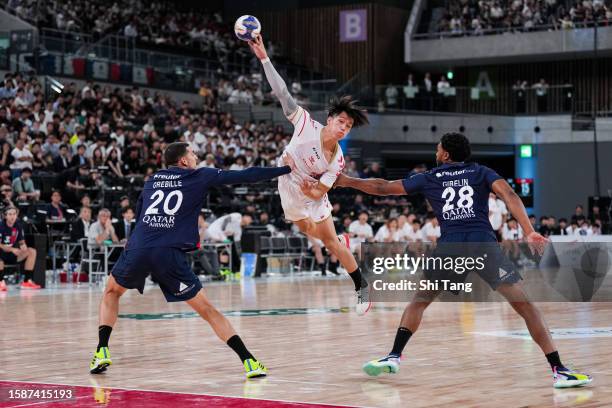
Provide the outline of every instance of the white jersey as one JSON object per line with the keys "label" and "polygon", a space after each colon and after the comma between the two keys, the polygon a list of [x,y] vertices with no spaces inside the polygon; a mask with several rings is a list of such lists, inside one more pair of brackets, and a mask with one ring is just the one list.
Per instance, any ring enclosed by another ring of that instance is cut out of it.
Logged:
{"label": "white jersey", "polygon": [[313,119],[305,109],[300,107],[288,118],[294,124],[294,132],[290,142],[286,149],[292,156],[296,164],[297,170],[287,175],[292,181],[299,183],[304,179],[308,179],[312,181],[318,180],[327,187],[332,187],[345,165],[342,149],[337,144],[335,151],[332,155],[330,162],[327,161],[323,152],[321,131],[324,126]]}

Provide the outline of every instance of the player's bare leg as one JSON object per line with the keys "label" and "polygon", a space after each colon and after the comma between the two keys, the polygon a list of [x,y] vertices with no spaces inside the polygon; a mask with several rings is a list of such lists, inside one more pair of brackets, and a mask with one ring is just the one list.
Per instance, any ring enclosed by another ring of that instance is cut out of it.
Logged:
{"label": "player's bare leg", "polygon": [[529,299],[520,283],[513,284],[502,284],[496,290],[503,295],[517,313],[524,319],[532,339],[537,343],[544,353],[553,371],[553,384],[555,388],[564,388],[585,385],[592,381],[591,377],[566,368],[561,362],[560,357],[547,326],[542,315],[539,310]]}
{"label": "player's bare leg", "polygon": [[347,247],[339,242],[331,217],[329,217],[322,222],[316,223],[310,218],[305,219],[295,222],[301,232],[307,235],[321,240],[328,251],[338,258],[339,261],[345,269],[351,273],[357,270],[358,266],[354,256]]}
{"label": "player's bare leg", "polygon": [[397,373],[399,370],[401,354],[410,338],[417,330],[421,322],[424,311],[435,299],[440,291],[418,291],[415,296],[406,307],[403,313],[396,335],[392,349],[387,356],[365,363],[362,368],[368,375],[377,376],[383,373]]}
{"label": "player's bare leg", "polygon": [[[33,289],[40,289],[40,286],[33,282],[33,272],[35,265],[36,257],[37,253],[35,249],[27,247],[25,248],[18,248],[16,256],[18,264],[19,263],[25,260],[24,267],[25,277],[24,282],[28,285],[24,288]],[[22,283],[22,289],[24,286]]]}
{"label": "player's bare leg", "polygon": [[116,322],[118,316],[119,302],[120,297],[124,294],[127,289],[118,284],[112,275],[110,275],[107,282],[99,308],[99,326],[108,326],[112,328]]}
{"label": "player's bare leg", "polygon": [[424,311],[435,299],[439,293],[438,291],[418,291],[415,295],[414,299],[407,305],[403,313],[400,323],[400,328],[406,328],[413,334],[416,332],[421,322]]}
{"label": "player's bare leg", "polygon": [[201,289],[194,297],[186,301],[204,320],[208,322],[218,337],[238,354],[246,371],[247,378],[261,377],[267,375],[267,370],[248,350],[242,341],[227,318],[215,308],[205,295],[204,289]]}
{"label": "player's bare leg", "polygon": [[505,297],[516,312],[524,319],[530,334],[533,339],[540,347],[545,354],[549,354],[557,350],[554,344],[548,328],[540,312],[536,307],[528,298],[521,285],[517,284],[502,284],[496,289],[500,294]]}
{"label": "player's bare leg", "polygon": [[90,373],[97,374],[104,372],[112,363],[108,346],[109,339],[114,325],[118,316],[119,303],[120,297],[124,294],[127,289],[118,284],[112,275],[110,275],[107,282],[99,308],[99,341],[90,366]]}
{"label": "player's bare leg", "polygon": [[208,322],[216,334],[223,342],[227,342],[230,338],[236,334],[236,333],[228,319],[213,306],[205,295],[203,288],[192,298],[185,302],[190,306],[205,320]]}
{"label": "player's bare leg", "polygon": [[358,295],[356,310],[358,314],[365,314],[370,308],[371,304],[369,300],[368,283],[362,278],[360,269],[353,255],[348,247],[340,242],[336,233],[331,216],[327,218],[323,221],[316,223],[310,218],[305,219],[295,222],[301,232],[309,236],[320,239],[329,252],[335,256],[347,271],[355,284],[355,289]]}

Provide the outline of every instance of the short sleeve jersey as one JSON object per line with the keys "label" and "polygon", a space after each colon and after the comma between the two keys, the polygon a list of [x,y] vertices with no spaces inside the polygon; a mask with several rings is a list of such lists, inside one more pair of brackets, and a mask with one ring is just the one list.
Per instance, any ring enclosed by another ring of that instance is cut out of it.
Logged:
{"label": "short sleeve jersey", "polygon": [[297,170],[292,173],[288,176],[299,181],[305,178],[318,180],[327,187],[332,187],[345,165],[343,153],[339,145],[336,145],[336,149],[328,163],[325,157],[323,151],[321,132],[323,125],[311,118],[310,113],[301,107],[288,117],[294,126],[294,132],[290,142],[286,149],[292,156],[296,163]]}
{"label": "short sleeve jersey", "polygon": [[127,244],[127,249],[132,249],[152,247],[172,247],[184,250],[190,250],[196,248],[199,242],[198,225],[198,217],[202,207],[209,188],[220,182],[221,169],[202,168],[193,170],[176,167],[171,167],[153,174],[146,183],[137,205],[137,213],[136,226]]}
{"label": "short sleeve jersey", "polygon": [[23,228],[18,220],[13,226],[8,226],[4,220],[0,224],[0,240],[2,244],[7,245],[13,247],[18,247],[18,243],[25,239]]}
{"label": "short sleeve jersey", "polygon": [[442,236],[448,233],[458,232],[493,231],[488,216],[489,209],[488,204],[489,194],[492,190],[492,183],[501,178],[496,172],[489,168],[475,163],[448,163],[425,172],[413,175],[403,180],[403,186],[407,193],[423,193],[430,203],[439,222]]}

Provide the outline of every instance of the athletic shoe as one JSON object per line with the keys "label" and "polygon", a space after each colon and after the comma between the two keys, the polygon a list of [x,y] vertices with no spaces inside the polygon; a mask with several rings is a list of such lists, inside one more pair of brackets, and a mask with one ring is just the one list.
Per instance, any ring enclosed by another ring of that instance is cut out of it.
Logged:
{"label": "athletic shoe", "polygon": [[29,281],[25,281],[21,283],[20,288],[23,289],[32,290],[36,290],[41,289],[41,286],[34,283],[35,282]]}
{"label": "athletic shoe", "polygon": [[360,290],[356,291],[356,313],[361,316],[365,315],[369,311],[371,307],[371,302],[369,296],[369,287],[366,283],[366,286],[361,287]]}
{"label": "athletic shoe", "polygon": [[373,360],[366,363],[362,367],[363,371],[370,376],[377,376],[383,373],[395,374],[395,373],[399,372],[400,366],[400,358],[395,356],[389,355],[385,357],[377,360]]}
{"label": "athletic shoe", "polygon": [[0,282],[0,292],[4,292],[8,290],[8,288],[4,280],[3,280],[1,281]]}
{"label": "athletic shoe", "polygon": [[227,281],[233,280],[232,279],[233,275],[232,271],[227,268],[222,268],[220,271],[220,275]]}
{"label": "athletic shoe", "polygon": [[243,363],[246,373],[246,377],[249,378],[265,377],[267,374],[267,368],[265,367],[261,363],[254,359],[246,359]]}
{"label": "athletic shoe", "polygon": [[90,364],[90,374],[98,374],[104,372],[108,366],[112,365],[112,363],[109,348],[107,347],[100,347],[100,349],[95,352],[92,360]]}
{"label": "athletic shoe", "polygon": [[344,233],[340,235],[338,235],[338,239],[342,245],[346,246],[350,251],[350,238],[349,234],[345,233]]}
{"label": "athletic shoe", "polygon": [[577,387],[588,384],[592,382],[592,377],[586,374],[579,373],[575,371],[568,369],[564,367],[553,367],[553,388],[564,388]]}
{"label": "athletic shoe", "polygon": [[37,284],[32,281],[27,282],[29,283],[31,289],[35,289],[36,290],[41,289],[41,286]]}

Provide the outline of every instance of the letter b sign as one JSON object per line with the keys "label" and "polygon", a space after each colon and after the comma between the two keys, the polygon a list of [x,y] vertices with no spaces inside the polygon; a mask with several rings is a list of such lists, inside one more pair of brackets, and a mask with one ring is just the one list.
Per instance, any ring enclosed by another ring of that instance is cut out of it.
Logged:
{"label": "letter b sign", "polygon": [[356,10],[346,10],[340,12],[340,42],[367,41],[367,9],[358,9]]}

